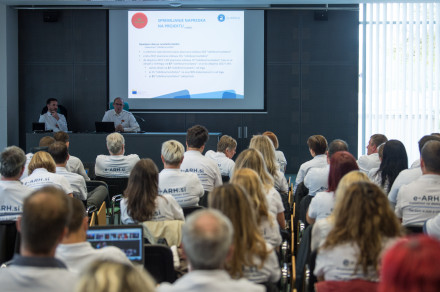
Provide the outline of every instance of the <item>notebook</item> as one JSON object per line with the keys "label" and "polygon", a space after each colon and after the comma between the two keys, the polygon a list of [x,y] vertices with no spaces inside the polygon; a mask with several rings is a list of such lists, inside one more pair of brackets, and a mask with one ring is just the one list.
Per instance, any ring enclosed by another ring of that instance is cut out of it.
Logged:
{"label": "notebook", "polygon": [[114,122],[104,122],[96,121],[95,124],[96,132],[99,133],[111,133],[115,132],[115,129]]}

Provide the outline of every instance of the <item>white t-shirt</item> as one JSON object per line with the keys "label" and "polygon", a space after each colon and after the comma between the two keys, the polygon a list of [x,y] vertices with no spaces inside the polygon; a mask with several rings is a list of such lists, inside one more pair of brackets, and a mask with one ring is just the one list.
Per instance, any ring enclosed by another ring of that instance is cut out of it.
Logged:
{"label": "white t-shirt", "polygon": [[89,181],[90,179],[87,174],[84,168],[84,166],[81,160],[78,158],[74,156],[70,155],[68,160],[67,162],[66,169],[70,172],[72,172],[80,175],[83,176],[86,181]]}
{"label": "white t-shirt", "polygon": [[281,198],[280,195],[277,190],[273,187],[267,192],[266,196],[268,204],[269,212],[276,218],[277,218],[277,214],[280,213],[284,212],[285,209]]}
{"label": "white t-shirt", "polygon": [[313,196],[317,195],[316,194],[316,193],[321,192],[327,190],[328,186],[328,180],[330,165],[327,164],[326,166],[318,168],[314,168],[310,169],[304,179],[304,185],[308,188],[309,192],[308,195]]}
{"label": "white t-shirt", "polygon": [[235,162],[231,159],[227,157],[224,153],[220,152],[215,152],[211,150],[210,150],[205,153],[205,156],[215,161],[220,170],[222,176],[225,176],[232,177],[232,172],[235,165]]}
{"label": "white t-shirt", "polygon": [[388,180],[386,180],[384,185],[383,188],[381,184],[382,180],[382,175],[380,171],[379,173],[379,168],[373,168],[368,172],[368,176],[371,181],[377,185],[382,188],[385,193],[388,194],[389,190],[389,184]]}
{"label": "white t-shirt", "polygon": [[87,189],[86,185],[85,180],[81,175],[74,173],[70,172],[64,167],[56,167],[56,173],[61,175],[65,177],[69,183],[73,191],[73,193],[74,197],[79,199],[82,200],[87,200]]}
{"label": "white t-shirt", "polygon": [[275,189],[279,191],[281,193],[287,194],[288,192],[288,184],[283,172],[282,174],[278,169],[274,178],[274,185]]}
{"label": "white t-shirt", "polygon": [[20,176],[20,181],[26,177],[28,176],[28,166],[34,154],[32,153],[27,153],[26,155],[26,159],[25,168],[23,173],[21,177]]}
{"label": "white t-shirt", "polygon": [[68,131],[67,124],[65,116],[59,113],[58,114],[59,119],[57,121],[56,118],[52,116],[52,115],[48,110],[45,114],[41,115],[40,114],[39,123],[45,123],[45,129],[46,131],[53,130],[53,132],[57,132],[62,131],[66,132]]}
{"label": "white t-shirt", "polygon": [[420,163],[420,158],[416,160],[412,163],[410,168],[420,168],[421,164]]}
{"label": "white t-shirt", "polygon": [[25,186],[19,181],[0,181],[0,221],[17,220],[17,217],[21,215],[22,211],[22,207],[24,199],[30,195],[34,190],[30,188]]}
{"label": "white t-shirt", "polygon": [[325,241],[327,237],[327,236],[333,227],[334,225],[333,220],[329,219],[332,217],[327,217],[327,218],[319,220],[318,220],[313,224],[311,240],[311,251],[314,251],[318,249]]}
{"label": "white t-shirt", "polygon": [[180,169],[163,169],[159,174],[159,194],[162,195],[167,194],[172,195],[177,202],[181,207],[197,206],[200,198],[204,195],[204,189],[195,173],[185,173],[180,171]]}
{"label": "white t-shirt", "polygon": [[273,215],[270,215],[270,219],[266,218],[262,218],[261,223],[260,221],[259,229],[261,233],[266,241],[266,242],[275,247],[280,246],[282,242],[282,238],[280,232],[280,228],[278,223]]}
{"label": "white t-shirt", "polygon": [[196,173],[205,191],[213,191],[214,187],[222,185],[222,180],[220,171],[216,163],[211,159],[204,156],[198,151],[194,150],[189,151],[185,152],[183,161],[179,169],[183,172],[189,172]]}
{"label": "white t-shirt", "polygon": [[276,150],[275,153],[276,160],[281,168],[279,170],[283,173],[285,173],[285,170],[287,165],[287,161],[285,157],[283,152],[279,150]]}
{"label": "white t-shirt", "polygon": [[370,155],[363,155],[358,159],[357,163],[359,167],[360,171],[364,172],[364,173],[368,174],[368,171],[373,168],[377,168],[379,167],[381,162],[378,153],[374,153]]}
{"label": "white t-shirt", "polygon": [[422,172],[421,168],[415,168],[411,169],[408,169],[401,171],[395,180],[388,195],[388,199],[392,204],[396,204],[399,191],[401,187],[410,183],[422,176]]}
{"label": "white t-shirt", "polygon": [[327,165],[327,156],[324,154],[319,154],[321,155],[317,155],[310,160],[302,164],[299,169],[296,177],[294,190],[296,190],[297,186],[302,182],[307,174],[311,168],[318,168],[323,167]]}
{"label": "white t-shirt", "polygon": [[115,129],[118,125],[122,125],[124,132],[131,132],[140,131],[140,127],[138,123],[132,113],[124,110],[122,110],[118,115],[113,108],[110,110],[106,111],[102,120],[104,122],[114,122]]}
{"label": "white t-shirt", "polygon": [[250,281],[256,283],[273,282],[277,282],[280,278],[281,274],[281,270],[279,264],[278,258],[273,248],[270,244],[266,244],[266,248],[271,251],[267,257],[264,263],[262,268],[260,270],[258,267],[261,263],[260,259],[255,256],[254,261],[255,266],[251,267],[245,266],[243,269],[244,278],[246,278]]}
{"label": "white t-shirt", "polygon": [[426,232],[427,234],[436,238],[440,240],[440,213],[433,218],[429,219],[426,223]]}
{"label": "white t-shirt", "polygon": [[402,219],[402,225],[423,226],[424,222],[440,213],[440,175],[427,174],[422,176],[415,181],[405,186],[402,186],[398,194],[395,212],[398,217]]}
{"label": "white t-shirt", "polygon": [[47,186],[51,185],[57,187],[63,191],[67,195],[73,193],[73,190],[70,185],[66,178],[61,175],[54,173],[49,172],[44,168],[36,168],[32,173],[32,174],[22,180],[22,183],[26,186],[31,188],[35,190]]}
{"label": "white t-shirt", "polygon": [[335,199],[334,198],[334,192],[318,192],[315,197],[311,200],[308,211],[308,216],[317,220],[323,219],[327,217],[332,213],[334,206]]}
{"label": "white t-shirt", "polygon": [[[180,220],[184,221],[184,215],[182,209],[176,201],[171,195],[165,195],[159,195],[156,199],[156,209],[150,221],[157,221],[176,220]],[[124,224],[132,224],[136,223],[128,214],[126,198],[125,198],[120,202],[121,218],[121,222]]]}
{"label": "white t-shirt", "polygon": [[95,168],[95,176],[110,177],[108,178],[115,177],[113,178],[120,177],[129,177],[131,171],[135,165],[140,159],[137,154],[132,154],[128,155],[98,155],[96,159]]}

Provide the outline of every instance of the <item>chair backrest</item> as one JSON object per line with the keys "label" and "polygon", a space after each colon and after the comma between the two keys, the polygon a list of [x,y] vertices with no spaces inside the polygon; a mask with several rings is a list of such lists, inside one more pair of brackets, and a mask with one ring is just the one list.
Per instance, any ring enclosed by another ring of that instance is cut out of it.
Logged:
{"label": "chair backrest", "polygon": [[96,224],[96,212],[93,212],[90,218],[89,226],[95,226]]}
{"label": "chair backrest", "polygon": [[110,178],[98,176],[94,179],[97,180],[102,181],[106,183],[108,187],[109,193],[109,197],[111,198],[116,195],[121,194],[122,194],[125,189],[127,186],[128,181],[128,177],[120,178]]}
{"label": "chair backrest", "polygon": [[416,226],[408,225],[403,227],[405,227],[407,233],[410,234],[419,234],[423,233],[423,226]]}
{"label": "chair backrest", "polygon": [[13,255],[19,252],[20,242],[20,234],[17,230],[15,221],[0,221],[0,265],[12,259]]}
{"label": "chair backrest", "polygon": [[182,207],[182,208],[184,215],[185,218],[193,212],[204,208],[201,206],[190,206],[188,207]]}
{"label": "chair backrest", "polygon": [[302,238],[298,248],[296,259],[296,289],[299,291],[303,291],[303,286],[305,278],[304,276],[305,266],[309,261],[311,250],[310,243],[311,245],[311,233],[313,225],[310,225],[304,230]]}
{"label": "chair backrest", "polygon": [[108,186],[106,182],[98,180],[88,180],[90,181],[86,181],[87,192],[90,192],[97,187],[103,185],[101,186],[105,186],[108,190]]}
{"label": "chair backrest", "polygon": [[229,176],[223,176],[222,174],[222,182],[225,183],[229,182],[230,178]]}
{"label": "chair backrest", "polygon": [[96,215],[97,221],[97,225],[102,226],[108,225],[106,223],[106,205],[105,201],[104,201],[101,206],[97,213],[97,217]]}
{"label": "chair backrest", "polygon": [[154,245],[146,244],[144,246],[145,258],[144,267],[153,277],[157,283],[167,282],[172,283],[176,280],[176,274],[174,268],[172,251],[169,247],[162,245]]}
{"label": "chair backrest", "polygon": [[208,199],[209,191],[204,191],[204,194],[202,198],[200,198],[199,202],[199,206],[206,207],[207,209],[208,205]]}
{"label": "chair backrest", "polygon": [[[123,110],[124,110],[128,111],[129,109],[129,104],[126,102],[124,102]],[[110,102],[110,106],[109,107],[110,109],[114,109],[114,107],[113,102]]]}
{"label": "chair backrest", "polygon": [[358,279],[357,280],[347,281],[322,281],[315,284],[315,290],[318,292],[335,292],[339,291],[350,292],[374,292],[378,290],[378,282],[374,282]]}

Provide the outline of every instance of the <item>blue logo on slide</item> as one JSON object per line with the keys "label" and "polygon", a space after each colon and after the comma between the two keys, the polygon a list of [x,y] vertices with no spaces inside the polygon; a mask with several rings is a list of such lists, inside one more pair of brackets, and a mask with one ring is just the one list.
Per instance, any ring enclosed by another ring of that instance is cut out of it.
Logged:
{"label": "blue logo on slide", "polygon": [[223,14],[219,14],[218,17],[218,21],[221,22],[225,21],[225,16]]}

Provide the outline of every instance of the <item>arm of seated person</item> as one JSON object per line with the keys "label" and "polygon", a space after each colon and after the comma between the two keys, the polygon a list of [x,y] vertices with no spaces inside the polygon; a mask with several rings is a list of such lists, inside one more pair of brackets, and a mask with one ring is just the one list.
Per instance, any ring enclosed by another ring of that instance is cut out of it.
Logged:
{"label": "arm of seated person", "polygon": [[313,218],[309,216],[309,211],[307,211],[306,216],[306,221],[310,224],[311,224],[315,223],[316,219],[317,218]]}
{"label": "arm of seated person", "polygon": [[286,227],[284,212],[281,212],[277,214],[277,220],[280,227],[280,228],[285,229]]}

